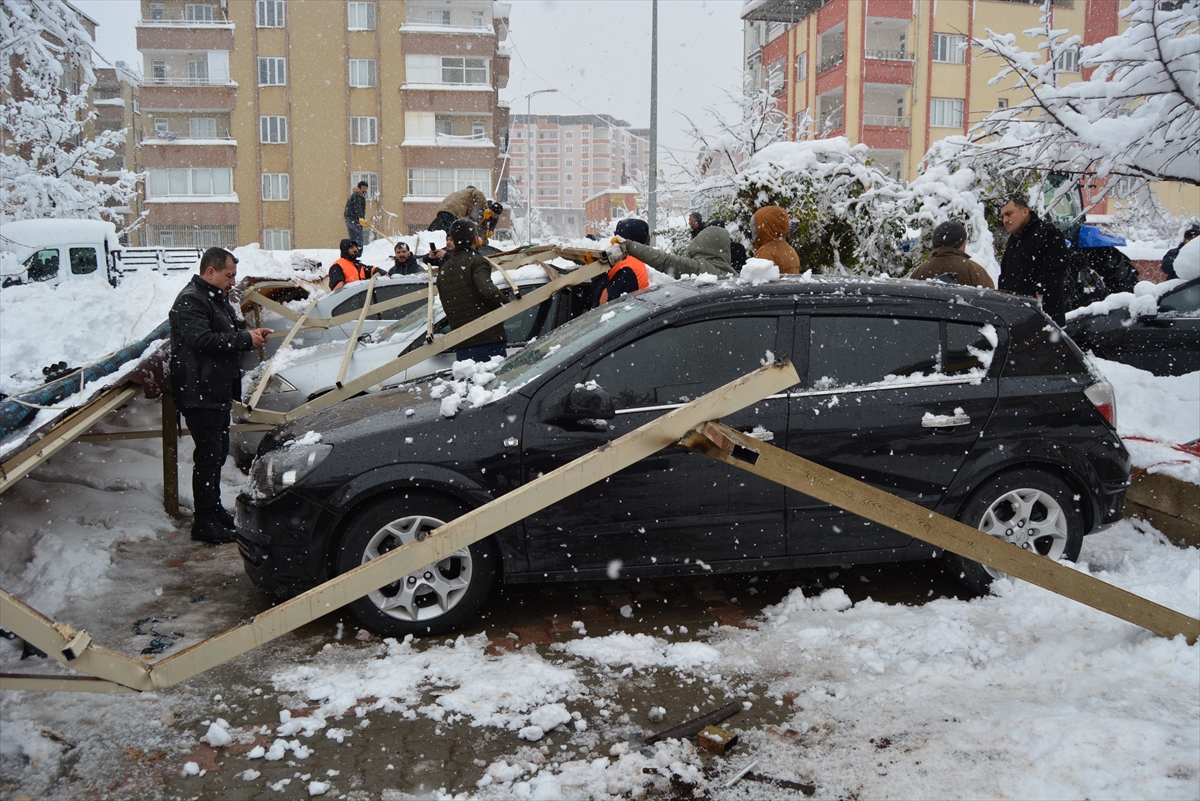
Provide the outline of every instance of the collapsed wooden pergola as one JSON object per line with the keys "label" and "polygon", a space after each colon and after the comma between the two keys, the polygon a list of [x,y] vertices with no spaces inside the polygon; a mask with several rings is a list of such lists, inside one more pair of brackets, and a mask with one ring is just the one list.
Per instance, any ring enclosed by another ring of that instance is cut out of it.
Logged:
{"label": "collapsed wooden pergola", "polygon": [[233,628],[150,665],[94,643],[87,632],[50,619],[0,589],[0,624],[81,675],[0,674],[0,689],[14,690],[131,692],[163,689],[187,680],[346,605],[363,596],[493,534],[667,447],[677,446],[759,476],[1062,595],[1167,637],[1183,636],[1190,645],[1200,636],[1199,621],[844,475],[753,438],[720,423],[719,419],[787,389],[799,380],[793,366],[787,361],[762,367],[480,507],[415,540],[266,611]]}

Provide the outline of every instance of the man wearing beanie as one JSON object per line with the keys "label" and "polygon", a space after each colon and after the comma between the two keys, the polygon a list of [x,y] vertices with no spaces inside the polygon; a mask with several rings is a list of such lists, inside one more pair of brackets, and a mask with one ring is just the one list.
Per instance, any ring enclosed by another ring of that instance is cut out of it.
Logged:
{"label": "man wearing beanie", "polygon": [[930,258],[913,271],[910,277],[919,280],[936,278],[948,273],[953,274],[959,284],[990,288],[996,287],[990,276],[983,267],[966,256],[965,249],[967,238],[967,231],[961,223],[954,221],[948,221],[939,224],[933,231],[932,240],[932,251]]}
{"label": "man wearing beanie", "polygon": [[[597,306],[616,299],[623,295],[649,287],[649,278],[647,265],[632,255],[626,255],[611,267],[607,274],[594,280],[593,298],[592,307]],[[619,221],[615,229],[615,234],[623,239],[645,245],[649,240],[649,227],[647,222],[636,218],[627,218]]]}

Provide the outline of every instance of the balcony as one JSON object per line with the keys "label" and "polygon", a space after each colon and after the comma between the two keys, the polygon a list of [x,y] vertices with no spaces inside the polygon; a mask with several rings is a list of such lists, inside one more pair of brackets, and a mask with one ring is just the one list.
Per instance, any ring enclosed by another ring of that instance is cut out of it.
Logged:
{"label": "balcony", "polygon": [[866,59],[897,61],[910,62],[914,61],[914,57],[903,50],[891,50],[868,49],[864,51]]}
{"label": "balcony", "polygon": [[151,79],[142,87],[140,103],[142,112],[160,112],[204,110],[218,112],[230,112],[234,110],[236,95],[236,83],[227,80],[223,81],[193,82],[185,79],[173,82],[164,78],[162,83],[157,83],[155,79]]}
{"label": "balcony", "polygon": [[149,25],[144,24],[137,27],[137,46],[140,51],[207,51],[211,50],[230,51],[234,50],[234,28],[232,24],[182,23],[171,25],[166,25],[156,22]]}
{"label": "balcony", "polygon": [[196,87],[219,86],[237,87],[237,83],[229,78],[207,77],[182,77],[178,78],[158,77],[146,78],[142,87],[155,86],[178,87]]}
{"label": "balcony", "polygon": [[825,71],[833,68],[843,63],[845,59],[845,52],[840,52],[827,56],[818,63],[815,70],[819,74]]}

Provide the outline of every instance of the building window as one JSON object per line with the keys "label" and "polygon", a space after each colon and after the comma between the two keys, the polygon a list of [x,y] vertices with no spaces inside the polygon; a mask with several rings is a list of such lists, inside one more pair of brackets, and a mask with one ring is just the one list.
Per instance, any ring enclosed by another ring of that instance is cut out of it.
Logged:
{"label": "building window", "polygon": [[453,192],[471,185],[485,190],[491,186],[491,175],[489,170],[459,169],[413,168],[408,170],[408,195],[442,198]]}
{"label": "building window", "polygon": [[963,123],[963,100],[959,99],[931,98],[930,119],[930,127],[940,127],[961,128]]}
{"label": "building window", "polygon": [[806,79],[807,75],[807,51],[799,54],[796,59],[796,77],[797,81]]}
{"label": "building window", "polygon": [[484,139],[486,134],[485,127],[485,123],[481,121],[472,121],[472,138],[478,140]]}
{"label": "building window", "polygon": [[1055,64],[1056,69],[1061,72],[1066,72],[1075,73],[1079,72],[1080,50],[1078,46],[1074,45],[1063,50],[1056,59]]}
{"label": "building window", "polygon": [[451,83],[482,84],[487,83],[487,63],[485,59],[479,58],[443,57],[441,63],[442,83]]}
{"label": "building window", "polygon": [[227,196],[232,194],[232,173],[230,168],[150,168],[147,188],[149,197],[212,196]]}
{"label": "building window", "polygon": [[370,172],[352,172],[350,183],[351,189],[356,188],[359,182],[366,181],[368,185],[366,198],[369,200],[378,200],[379,196],[379,177],[378,173]]}
{"label": "building window", "polygon": [[565,162],[564,166],[569,167],[573,167],[573,159],[566,159]]}
{"label": "building window", "polygon": [[257,7],[256,23],[258,28],[283,28],[285,23],[285,0],[258,0]]}
{"label": "building window", "polygon": [[439,10],[427,9],[425,13],[426,17],[426,23],[432,25],[451,26],[451,13],[449,9]]}
{"label": "building window", "polygon": [[149,19],[152,21],[163,21],[165,18],[165,5],[162,3],[149,3],[149,9],[150,15]]}
{"label": "building window", "polygon": [[138,97],[132,97],[132,110],[135,115],[140,115],[140,105]]}
{"label": "building window", "polygon": [[350,65],[350,87],[370,88],[376,86],[376,61],[373,59],[351,59],[349,63]]}
{"label": "building window", "polygon": [[997,109],[1002,110],[1007,109],[1009,106],[1007,98],[998,98],[997,103]]}
{"label": "building window", "polygon": [[169,122],[168,118],[160,118],[156,117],[154,120],[154,130],[156,138],[161,138],[169,132]]}
{"label": "building window", "polygon": [[453,121],[448,118],[435,119],[435,136],[453,136]]}
{"label": "building window", "polygon": [[573,179],[573,174],[568,172],[565,176],[565,180],[568,181],[572,181]]}
{"label": "building window", "polygon": [[165,60],[152,60],[151,65],[151,78],[153,82],[158,83],[165,82],[167,75],[167,65]]}
{"label": "building window", "polygon": [[258,69],[258,86],[282,86],[286,84],[286,62],[285,58],[269,57],[261,57],[257,59]]}
{"label": "building window", "polygon": [[961,35],[935,33],[933,43],[933,62],[961,64],[965,62],[965,37]]}
{"label": "building window", "polygon": [[208,85],[208,64],[206,59],[204,60],[188,60],[188,83],[194,85]]}
{"label": "building window", "polygon": [[375,2],[349,2],[348,7],[348,30],[375,30],[376,25]]}
{"label": "building window", "polygon": [[565,191],[565,195],[568,196],[572,196],[573,194],[573,188],[571,187],[567,187]]}
{"label": "building window", "polygon": [[377,140],[377,118],[373,117],[350,117],[351,144],[368,145],[375,144]]}
{"label": "building window", "polygon": [[286,229],[264,229],[263,234],[263,246],[265,250],[291,250],[291,243],[290,230]]}
{"label": "building window", "polygon": [[195,22],[212,22],[214,19],[214,6],[205,4],[185,4],[185,20]]}
{"label": "building window", "polygon": [[477,28],[485,28],[485,15],[483,11],[472,11],[472,27]]}
{"label": "building window", "polygon": [[189,118],[189,137],[195,139],[214,139],[217,137],[216,130],[216,118]]}
{"label": "building window", "polygon": [[267,173],[262,175],[262,200],[267,201],[287,201],[290,196],[289,176],[285,173]]}
{"label": "building window", "polygon": [[287,118],[283,116],[260,116],[260,143],[287,143]]}

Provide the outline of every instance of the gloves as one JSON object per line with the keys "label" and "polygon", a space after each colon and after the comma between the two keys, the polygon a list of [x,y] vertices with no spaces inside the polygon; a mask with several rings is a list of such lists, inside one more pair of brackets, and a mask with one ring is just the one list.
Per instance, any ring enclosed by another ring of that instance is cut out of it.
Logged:
{"label": "gloves", "polygon": [[602,252],[601,261],[613,266],[627,255],[627,251],[626,240],[620,237],[614,236],[612,239],[612,244]]}
{"label": "gloves", "polygon": [[366,226],[368,222],[364,219],[360,219],[359,221],[359,225],[362,226]]}

